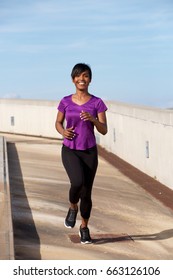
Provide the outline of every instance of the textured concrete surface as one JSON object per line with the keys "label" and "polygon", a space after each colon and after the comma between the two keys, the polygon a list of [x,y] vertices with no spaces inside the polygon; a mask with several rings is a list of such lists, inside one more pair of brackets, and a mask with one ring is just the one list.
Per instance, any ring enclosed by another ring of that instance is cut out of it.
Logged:
{"label": "textured concrete surface", "polygon": [[47,260],[66,259],[106,259],[123,260],[144,259],[148,260],[157,259],[173,259],[173,211],[157,199],[144,189],[137,183],[130,179],[100,156],[99,159],[99,165],[93,189],[93,208],[89,226],[94,243],[90,245],[83,245],[79,243],[78,233],[78,229],[80,225],[80,213],[78,213],[77,222],[75,228],[71,229],[65,228],[63,224],[69,206],[68,201],[68,196],[69,182],[61,162],[60,151],[61,153],[61,142],[55,140],[34,138],[30,137],[7,135],[9,160],[10,185],[11,193],[14,233],[15,259],[43,259]]}

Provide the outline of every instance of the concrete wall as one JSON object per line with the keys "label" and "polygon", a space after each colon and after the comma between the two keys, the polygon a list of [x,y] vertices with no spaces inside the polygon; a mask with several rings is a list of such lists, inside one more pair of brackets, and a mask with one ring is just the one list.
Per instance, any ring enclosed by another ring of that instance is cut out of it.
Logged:
{"label": "concrete wall", "polygon": [[57,106],[58,102],[52,101],[46,101],[15,99],[0,99],[0,131],[12,133],[41,136],[44,137],[54,137],[56,138],[61,137],[55,129],[55,122],[57,111]]}
{"label": "concrete wall", "polygon": [[6,142],[4,138],[0,136],[0,260],[14,260],[14,250],[13,229],[12,222],[11,207],[11,203],[10,194],[8,166],[7,151]]}
{"label": "concrete wall", "polygon": [[172,174],[173,158],[173,110],[167,110],[143,107],[110,102],[111,103],[107,103],[109,109],[108,118],[109,133],[105,136],[97,135],[98,143],[109,151],[115,154],[140,170],[164,184],[173,189],[173,178]]}
{"label": "concrete wall", "polygon": [[[108,123],[108,134],[104,136],[96,133],[97,141],[103,147],[139,169],[162,183],[173,189],[172,163],[173,151],[173,110],[167,110],[143,107],[115,102],[106,102],[108,109],[107,113]],[[57,102],[53,101],[22,100],[10,100],[0,99],[0,131],[3,132],[16,133],[46,137],[61,138],[61,135],[58,134],[55,129],[55,122],[57,111]]]}

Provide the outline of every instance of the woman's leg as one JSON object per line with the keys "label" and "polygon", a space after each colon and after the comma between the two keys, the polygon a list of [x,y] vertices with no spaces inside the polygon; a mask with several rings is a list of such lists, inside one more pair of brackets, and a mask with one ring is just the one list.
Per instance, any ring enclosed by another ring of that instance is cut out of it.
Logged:
{"label": "woman's leg", "polygon": [[82,227],[87,227],[88,221],[89,220],[92,207],[92,197],[91,199],[92,193],[92,188],[95,176],[97,170],[98,162],[98,156],[97,149],[95,146],[94,148],[88,149],[83,155],[82,159],[84,164],[83,166],[84,178],[84,182],[82,188],[80,197],[81,199],[80,208],[82,219]]}
{"label": "woman's leg", "polygon": [[[92,201],[91,196],[93,183],[95,176],[98,164],[98,156],[96,147],[89,149],[86,151],[75,151],[63,146],[62,151],[62,161],[70,180],[71,185],[69,193],[69,198],[71,205],[71,209],[78,211],[77,210],[77,204],[80,198],[80,210],[81,214],[82,222],[80,229],[81,235],[83,235],[83,229],[88,231],[84,235],[84,241],[81,243],[90,243],[91,239],[87,227],[92,207]],[[73,225],[68,227],[73,227],[75,223]],[[67,220],[68,213],[66,218]]]}
{"label": "woman's leg", "polygon": [[72,228],[75,226],[77,213],[78,211],[78,205],[77,205],[79,201],[81,189],[83,184],[83,172],[80,160],[77,155],[75,151],[63,146],[62,149],[62,161],[66,170],[67,173],[70,180],[71,186],[70,185],[69,195],[70,207],[66,216],[64,224],[67,228]]}
{"label": "woman's leg", "polygon": [[79,231],[81,239],[81,243],[84,244],[88,244],[92,243],[92,238],[91,240],[90,232],[88,226],[88,224],[91,212],[92,206],[92,201],[91,196],[92,192],[92,188],[96,172],[98,164],[98,160],[97,149],[95,146],[94,148],[87,150],[83,155],[83,159],[84,167],[83,165],[84,175],[84,182],[81,193],[81,200],[80,207],[82,222],[81,220],[81,225]]}
{"label": "woman's leg", "polygon": [[72,207],[75,207],[78,202],[79,202],[80,194],[83,183],[83,171],[80,159],[79,158],[76,154],[76,151],[72,150],[67,147],[63,146],[62,149],[62,161],[68,176],[71,184],[69,192],[69,200],[71,204]]}

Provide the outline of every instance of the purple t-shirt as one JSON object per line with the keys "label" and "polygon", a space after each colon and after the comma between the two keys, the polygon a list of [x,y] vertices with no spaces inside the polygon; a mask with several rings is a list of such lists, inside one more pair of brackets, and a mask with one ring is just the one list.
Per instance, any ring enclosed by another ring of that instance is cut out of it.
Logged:
{"label": "purple t-shirt", "polygon": [[87,121],[81,120],[80,115],[81,111],[88,112],[92,115],[92,116],[97,117],[98,113],[103,112],[107,110],[107,108],[103,101],[99,98],[91,94],[91,98],[85,103],[81,105],[76,104],[72,100],[72,94],[64,97],[60,102],[58,106],[58,110],[63,113],[65,114],[66,125],[66,129],[67,128],[73,127],[75,133],[75,137],[71,140],[64,138],[63,144],[71,149],[80,150],[85,150],[89,148],[93,147],[96,145],[96,141],[94,131],[94,125],[91,121]]}

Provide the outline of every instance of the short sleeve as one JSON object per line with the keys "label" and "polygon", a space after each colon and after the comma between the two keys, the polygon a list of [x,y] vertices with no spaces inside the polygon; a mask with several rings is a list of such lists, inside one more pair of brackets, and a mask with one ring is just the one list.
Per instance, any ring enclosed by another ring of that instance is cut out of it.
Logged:
{"label": "short sleeve", "polygon": [[105,104],[102,100],[102,99],[99,98],[97,103],[96,110],[97,108],[97,113],[99,113],[103,112],[107,110],[107,106]]}
{"label": "short sleeve", "polygon": [[65,112],[65,108],[66,106],[64,98],[60,101],[60,102],[57,108],[60,112],[64,113]]}

